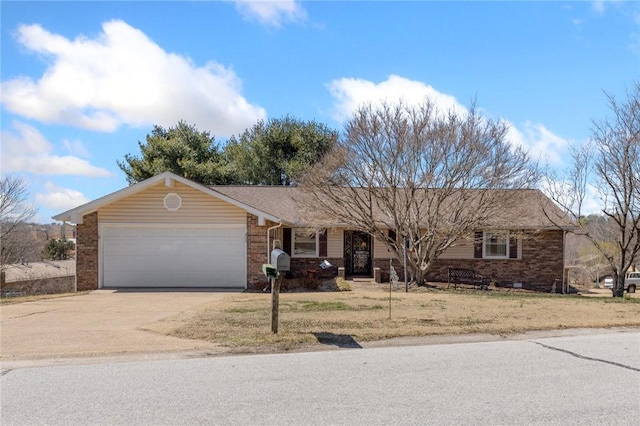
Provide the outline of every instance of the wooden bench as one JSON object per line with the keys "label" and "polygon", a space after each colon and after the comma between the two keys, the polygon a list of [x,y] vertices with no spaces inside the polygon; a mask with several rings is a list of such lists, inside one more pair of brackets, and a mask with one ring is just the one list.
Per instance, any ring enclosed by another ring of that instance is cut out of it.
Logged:
{"label": "wooden bench", "polygon": [[452,282],[457,290],[457,284],[464,284],[473,285],[475,289],[477,287],[481,290],[488,290],[488,284],[484,280],[482,275],[476,274],[474,270],[470,269],[460,268],[454,268],[448,267],[448,288]]}

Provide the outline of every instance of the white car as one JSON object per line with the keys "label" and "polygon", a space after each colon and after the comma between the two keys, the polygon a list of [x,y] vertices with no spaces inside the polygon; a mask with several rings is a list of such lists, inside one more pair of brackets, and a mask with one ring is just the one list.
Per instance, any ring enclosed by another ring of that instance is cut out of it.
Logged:
{"label": "white car", "polygon": [[605,278],[603,283],[603,287],[606,288],[613,288],[613,278]]}

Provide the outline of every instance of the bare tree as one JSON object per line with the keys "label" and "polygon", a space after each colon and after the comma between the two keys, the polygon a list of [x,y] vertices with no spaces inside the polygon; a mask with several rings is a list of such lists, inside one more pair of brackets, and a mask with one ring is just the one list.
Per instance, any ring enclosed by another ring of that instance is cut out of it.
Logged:
{"label": "bare tree", "polygon": [[[640,254],[640,83],[636,83],[632,90],[628,90],[626,99],[621,102],[611,95],[606,95],[613,117],[602,121],[593,121],[591,143],[581,148],[572,148],[573,167],[565,180],[562,176],[550,175],[547,181],[552,198],[574,218],[580,227],[576,232],[587,237],[610,265],[614,278],[613,297],[622,297],[624,292],[624,282],[627,271]],[[585,203],[587,194],[590,188],[596,189],[600,199],[603,213],[606,218],[606,226],[594,229],[585,215]],[[611,251],[611,245],[615,245],[615,251]]]}
{"label": "bare tree", "polygon": [[20,178],[15,176],[7,175],[0,180],[0,263],[1,266],[12,263],[17,263],[24,254],[26,240],[23,230],[24,225],[35,215],[36,209],[27,202],[28,194],[25,182]]}
{"label": "bare tree", "polygon": [[440,111],[428,100],[416,108],[401,102],[393,105],[386,102],[379,107],[368,105],[359,109],[345,126],[345,134],[334,149],[306,175],[301,185],[306,195],[305,203],[318,222],[347,226],[369,233],[383,243],[400,260],[403,256],[403,239],[411,242],[407,265],[413,281],[422,284],[426,273],[434,260],[457,241],[472,238],[474,230],[482,229],[490,217],[494,224],[514,192],[509,189],[530,187],[538,178],[537,168],[530,163],[527,153],[505,142],[507,127],[503,122],[483,118],[473,105],[466,112]]}

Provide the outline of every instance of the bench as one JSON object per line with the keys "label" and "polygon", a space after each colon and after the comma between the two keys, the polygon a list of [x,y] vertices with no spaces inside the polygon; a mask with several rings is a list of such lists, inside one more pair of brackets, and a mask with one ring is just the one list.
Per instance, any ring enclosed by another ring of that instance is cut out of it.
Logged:
{"label": "bench", "polygon": [[448,267],[448,288],[452,282],[457,290],[457,284],[464,284],[473,285],[475,289],[477,286],[481,290],[488,290],[488,284],[484,280],[482,275],[476,274],[474,270],[470,269],[460,268],[454,268]]}

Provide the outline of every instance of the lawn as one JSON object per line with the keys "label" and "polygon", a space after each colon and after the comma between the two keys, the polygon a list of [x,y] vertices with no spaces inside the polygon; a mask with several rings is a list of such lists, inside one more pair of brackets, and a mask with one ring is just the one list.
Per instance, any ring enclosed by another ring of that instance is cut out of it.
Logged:
{"label": "lawn", "polygon": [[503,335],[535,330],[615,327],[619,326],[640,327],[640,297],[615,299],[605,292],[600,297],[588,297],[577,295],[557,295],[495,290],[490,291],[416,288],[406,293],[401,289],[389,292],[388,286],[367,283],[353,285],[353,292],[324,292],[280,293],[279,332],[276,336],[270,332],[271,310],[271,294],[249,293],[231,294],[222,300],[148,326],[149,330],[176,337],[205,340],[233,348],[237,352],[294,350],[324,343],[357,342],[375,341],[398,337],[480,333]]}

